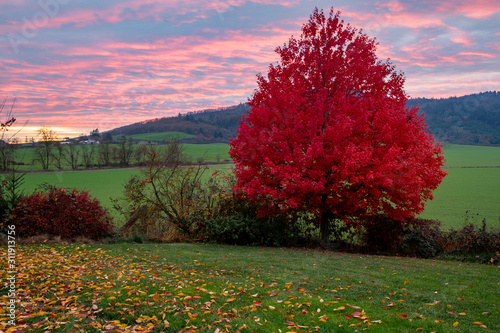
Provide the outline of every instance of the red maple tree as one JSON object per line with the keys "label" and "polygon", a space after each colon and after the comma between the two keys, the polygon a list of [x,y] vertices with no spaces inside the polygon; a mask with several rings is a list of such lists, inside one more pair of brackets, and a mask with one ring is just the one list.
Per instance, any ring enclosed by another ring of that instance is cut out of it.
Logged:
{"label": "red maple tree", "polygon": [[281,58],[277,65],[270,65],[267,77],[257,75],[258,87],[248,102],[252,109],[242,118],[237,137],[230,142],[230,154],[234,161],[237,180],[236,189],[244,194],[249,201],[260,204],[260,214],[268,214],[299,211],[309,211],[316,215],[321,226],[323,239],[327,241],[329,222],[335,218],[352,223],[364,218],[381,214],[396,220],[403,220],[421,212],[425,204],[446,174],[441,168],[444,162],[441,146],[435,143],[416,107],[408,108],[406,104],[408,97],[403,89],[404,75],[395,71],[395,67],[388,61],[380,61],[375,54],[377,43],[373,39],[342,21],[339,12],[330,11],[329,18],[316,8],[308,22],[303,26],[301,39],[290,38],[289,43],[275,49]]}

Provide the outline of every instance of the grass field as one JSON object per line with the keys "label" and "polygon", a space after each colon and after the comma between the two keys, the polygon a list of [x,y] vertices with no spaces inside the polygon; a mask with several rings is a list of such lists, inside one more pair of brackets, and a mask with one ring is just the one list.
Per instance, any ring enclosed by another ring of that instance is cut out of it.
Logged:
{"label": "grass field", "polygon": [[[374,332],[500,332],[500,284],[498,279],[500,267],[447,261],[371,256],[309,250],[241,247],[200,244],[109,244],[102,245],[19,245],[16,252],[17,320],[17,331],[44,332],[306,332],[357,332],[365,330]],[[8,324],[7,307],[0,309],[0,330],[15,327]],[[6,287],[0,293],[2,305],[10,302]],[[0,256],[7,258],[7,246],[0,246]],[[2,281],[7,279],[7,270],[0,270]]]}
{"label": "grass field", "polygon": [[447,160],[446,165],[447,168],[468,167],[500,167],[500,147],[475,146],[459,145],[450,145],[444,145],[445,156]]}
{"label": "grass field", "polygon": [[[124,186],[129,179],[134,175],[139,173],[140,169],[113,169],[111,170],[77,171],[38,173],[33,173],[25,175],[25,182],[23,186],[25,193],[30,193],[41,185],[45,183],[65,188],[73,188],[87,190],[91,195],[99,200],[104,207],[112,209],[112,202],[110,198],[119,198],[123,193]],[[118,220],[116,222],[120,223],[120,217],[115,212],[111,211],[112,215]]]}
{"label": "grass field", "polygon": [[466,219],[466,215],[470,217],[469,221],[477,225],[481,225],[481,221],[485,219],[488,226],[498,228],[500,227],[500,168],[456,168],[448,170],[448,174],[444,179],[442,183],[434,193],[434,200],[428,202],[424,211],[419,217],[440,220],[444,228],[459,227],[464,226]]}
{"label": "grass field", "polygon": [[[221,162],[230,160],[229,153],[229,148],[228,144],[222,143],[211,143],[209,144],[182,144],[186,154],[192,162],[196,162],[202,159],[207,162]],[[24,163],[24,164],[17,167],[21,170],[32,171],[43,171],[39,163],[33,162],[35,157],[35,148],[31,147],[27,147],[17,149],[16,154],[16,161]],[[94,156],[92,164],[97,165],[97,160],[99,145],[81,145],[75,147],[79,153],[79,160],[81,165],[83,162],[82,150],[94,150],[93,156]],[[64,161],[62,171],[71,170],[71,165]],[[48,171],[60,171],[51,163]],[[131,159],[131,163],[136,163],[134,155]],[[120,145],[113,144],[109,147],[117,147]],[[167,133],[156,133],[165,135]],[[80,166],[81,171],[84,167]]]}
{"label": "grass field", "polygon": [[178,139],[184,139],[196,137],[193,135],[181,132],[154,132],[152,133],[147,133],[131,135],[127,136],[127,138],[131,138],[134,140],[147,141],[158,142],[167,141]]}
{"label": "grass field", "polygon": [[419,217],[441,220],[443,228],[462,227],[466,220],[479,226],[484,218],[488,225],[496,228],[500,228],[500,147],[471,146],[457,145],[445,145],[444,150],[448,175],[444,179],[440,186],[434,193],[434,199],[428,202],[425,210]]}
{"label": "grass field", "polygon": [[229,145],[224,143],[212,143],[210,144],[183,144],[185,154],[192,157],[193,162],[196,162],[198,158],[203,158],[204,161],[213,162],[218,162],[230,160],[229,153]]}
{"label": "grass field", "polygon": [[[447,161],[448,174],[440,186],[434,193],[435,199],[428,202],[425,210],[420,216],[424,218],[441,220],[443,228],[460,227],[465,223],[467,210],[472,218],[471,222],[479,225],[484,217],[489,226],[500,228],[500,168],[493,166],[500,166],[500,147],[486,147],[447,145],[444,150]],[[110,197],[116,198],[122,194],[124,183],[139,170],[125,170],[116,169],[91,171],[39,173],[26,175],[25,191],[29,193],[38,185],[45,182],[64,187],[85,188],[102,202],[105,207],[111,207]],[[195,160],[205,154],[205,160],[210,161],[224,160],[228,158],[229,147],[225,144],[209,144],[205,145],[185,144],[185,152]],[[230,169],[230,164],[217,166],[223,169]]]}

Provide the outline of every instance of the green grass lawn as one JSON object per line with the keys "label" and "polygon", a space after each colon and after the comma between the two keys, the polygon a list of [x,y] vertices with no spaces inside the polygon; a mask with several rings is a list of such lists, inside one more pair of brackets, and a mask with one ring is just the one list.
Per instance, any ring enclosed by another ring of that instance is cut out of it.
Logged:
{"label": "green grass lawn", "polygon": [[[311,250],[242,247],[201,244],[115,244],[111,245],[18,245],[16,251],[17,325],[18,331],[43,332],[261,332],[358,332],[365,330],[376,332],[500,332],[500,279],[500,267],[447,261],[359,255]],[[1,310],[0,330],[9,331],[7,310],[5,306]],[[6,287],[0,293],[2,305],[10,302]],[[0,246],[1,257],[7,258],[7,246]],[[0,270],[1,281],[6,281],[8,270]]]}

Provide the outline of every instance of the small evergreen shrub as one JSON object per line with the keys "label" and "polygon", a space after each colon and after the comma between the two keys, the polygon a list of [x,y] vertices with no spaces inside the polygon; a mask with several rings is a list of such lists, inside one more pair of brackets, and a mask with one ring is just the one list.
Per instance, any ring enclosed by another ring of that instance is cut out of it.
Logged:
{"label": "small evergreen shrub", "polygon": [[112,219],[109,214],[100,204],[98,200],[91,197],[87,191],[70,190],[62,188],[50,187],[46,192],[37,192],[29,196],[24,197],[16,203],[7,222],[16,225],[16,234],[22,237],[29,237],[44,234],[59,236],[64,239],[69,239],[77,237],[85,237],[91,239],[96,239],[108,236],[111,232],[113,228]]}

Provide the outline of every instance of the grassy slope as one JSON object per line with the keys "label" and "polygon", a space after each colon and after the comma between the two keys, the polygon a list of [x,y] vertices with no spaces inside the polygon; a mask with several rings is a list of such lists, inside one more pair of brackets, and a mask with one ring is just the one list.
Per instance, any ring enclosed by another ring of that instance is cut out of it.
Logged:
{"label": "grassy slope", "polygon": [[[371,256],[309,250],[240,247],[201,244],[116,244],[112,245],[25,245],[17,247],[18,286],[22,287],[23,306],[18,308],[18,318],[34,326],[33,332],[56,331],[60,332],[83,331],[87,332],[130,331],[183,332],[355,332],[367,329],[372,332],[484,332],[500,332],[498,267],[447,261]],[[8,304],[7,288],[0,291],[0,302]],[[7,247],[0,246],[0,255],[7,257]],[[5,281],[7,273],[2,269],[0,276]]]}
{"label": "grassy slope", "polygon": [[127,136],[127,138],[131,138],[135,140],[150,141],[156,141],[158,142],[163,141],[167,141],[177,139],[184,139],[196,137],[193,135],[181,132],[153,132],[151,133],[147,133],[131,135]]}

